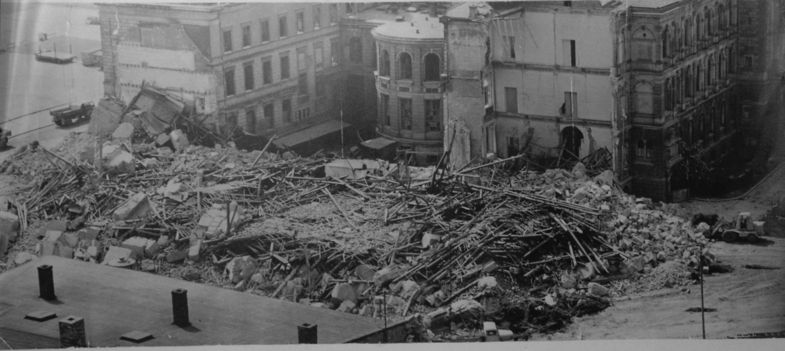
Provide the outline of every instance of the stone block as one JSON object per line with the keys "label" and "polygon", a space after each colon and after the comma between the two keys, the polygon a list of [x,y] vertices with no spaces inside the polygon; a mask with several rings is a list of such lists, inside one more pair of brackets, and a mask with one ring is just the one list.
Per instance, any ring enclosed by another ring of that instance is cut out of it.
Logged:
{"label": "stone block", "polygon": [[131,123],[125,122],[119,125],[112,134],[112,139],[120,142],[130,140],[134,133],[134,127]]}
{"label": "stone block", "polygon": [[7,235],[9,241],[15,241],[19,233],[20,226],[20,222],[18,216],[12,213],[5,211],[0,211],[0,235],[4,234]]}
{"label": "stone block", "polygon": [[117,246],[110,246],[108,250],[105,255],[102,264],[110,264],[113,262],[124,262],[130,260],[133,253],[130,249],[125,248]]}
{"label": "stone block", "polygon": [[142,218],[148,215],[152,208],[152,206],[146,195],[142,193],[137,193],[130,197],[125,203],[115,210],[113,217],[114,220],[126,220]]}
{"label": "stone block", "polygon": [[355,289],[353,285],[346,283],[338,284],[334,287],[331,293],[331,297],[337,300],[342,301],[349,301],[356,302],[359,296],[359,294]]}
{"label": "stone block", "polygon": [[64,245],[68,247],[73,248],[77,247],[78,244],[80,239],[78,233],[72,232],[66,232],[61,235],[60,240]]}
{"label": "stone block", "polygon": [[176,129],[169,134],[172,144],[176,150],[180,151],[186,149],[190,144],[187,136],[182,130]]}
{"label": "stone block", "polygon": [[188,259],[194,261],[198,261],[200,257],[201,248],[202,244],[202,240],[200,239],[192,239],[188,250]]}
{"label": "stone block", "polygon": [[188,256],[188,250],[179,250],[171,252],[167,255],[166,260],[169,263],[176,263],[184,261]]}

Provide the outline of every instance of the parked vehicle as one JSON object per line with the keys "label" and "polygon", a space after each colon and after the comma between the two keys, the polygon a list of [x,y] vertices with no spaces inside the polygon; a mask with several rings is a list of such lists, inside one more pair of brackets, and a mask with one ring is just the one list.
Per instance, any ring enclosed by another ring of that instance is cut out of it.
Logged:
{"label": "parked vehicle", "polygon": [[94,103],[90,102],[86,102],[79,105],[72,105],[52,110],[50,110],[50,114],[53,118],[53,121],[56,125],[61,127],[68,126],[85,121],[89,119],[94,108]]}

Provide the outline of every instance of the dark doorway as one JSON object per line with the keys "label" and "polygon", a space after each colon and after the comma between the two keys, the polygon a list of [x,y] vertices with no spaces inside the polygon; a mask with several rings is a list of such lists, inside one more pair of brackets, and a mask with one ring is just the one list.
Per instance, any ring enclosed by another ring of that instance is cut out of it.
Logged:
{"label": "dark doorway", "polygon": [[580,148],[583,140],[583,136],[579,129],[572,126],[570,126],[563,129],[561,133],[561,138],[563,147],[562,150],[562,159],[572,160],[576,160],[580,159]]}

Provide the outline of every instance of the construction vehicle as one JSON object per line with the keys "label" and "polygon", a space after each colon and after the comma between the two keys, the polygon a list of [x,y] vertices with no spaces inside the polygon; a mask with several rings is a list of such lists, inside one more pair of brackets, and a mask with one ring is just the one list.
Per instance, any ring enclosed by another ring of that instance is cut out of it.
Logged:
{"label": "construction vehicle", "polygon": [[[752,220],[749,212],[740,212],[733,223],[733,227],[729,229],[725,229],[722,231],[717,233],[719,238],[726,242],[743,242],[754,243],[760,240],[759,236],[760,232],[755,229],[756,225]],[[762,228],[762,223],[758,225]]]}
{"label": "construction vehicle", "polygon": [[8,146],[8,142],[12,134],[10,130],[4,130],[1,126],[0,128],[0,151],[4,150],[9,147]]}
{"label": "construction vehicle", "polygon": [[90,102],[86,102],[79,105],[69,105],[58,109],[50,110],[50,114],[53,118],[53,121],[57,126],[62,127],[69,126],[89,119],[94,108],[94,103]]}

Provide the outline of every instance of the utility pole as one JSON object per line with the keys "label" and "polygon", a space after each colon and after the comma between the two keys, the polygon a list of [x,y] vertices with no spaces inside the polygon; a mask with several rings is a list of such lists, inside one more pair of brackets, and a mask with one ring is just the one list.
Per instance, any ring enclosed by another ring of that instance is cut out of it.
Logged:
{"label": "utility pole", "polygon": [[699,246],[700,251],[699,258],[699,271],[701,295],[701,312],[702,334],[702,339],[706,339],[705,317],[704,296],[704,287],[703,270],[704,264],[703,251],[703,247]]}

